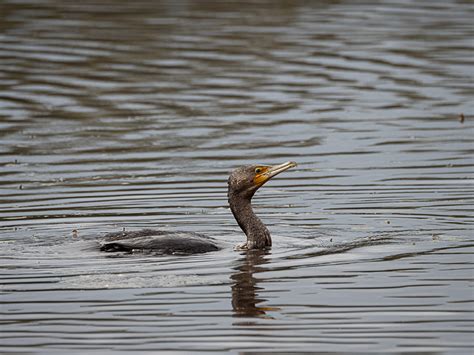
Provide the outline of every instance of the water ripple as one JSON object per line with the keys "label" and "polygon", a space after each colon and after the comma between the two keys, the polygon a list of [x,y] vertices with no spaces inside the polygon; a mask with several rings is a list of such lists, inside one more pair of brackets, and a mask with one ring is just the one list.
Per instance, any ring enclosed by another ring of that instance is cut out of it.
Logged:
{"label": "water ripple", "polygon": [[[134,1],[8,1],[2,5],[3,20],[0,24],[0,294],[0,348],[2,352],[177,351],[260,351],[395,352],[431,352],[468,353],[472,348],[473,162],[472,5],[457,1],[425,3],[389,0],[369,5],[347,1],[303,3],[299,2]],[[268,184],[255,197],[254,206],[271,231],[274,243],[271,251],[238,253],[232,247],[244,239],[227,206],[226,181],[230,169],[251,162],[275,163],[295,159],[300,166]],[[103,255],[97,250],[97,238],[110,231],[156,227],[206,233],[222,242],[222,251],[197,256]]]}

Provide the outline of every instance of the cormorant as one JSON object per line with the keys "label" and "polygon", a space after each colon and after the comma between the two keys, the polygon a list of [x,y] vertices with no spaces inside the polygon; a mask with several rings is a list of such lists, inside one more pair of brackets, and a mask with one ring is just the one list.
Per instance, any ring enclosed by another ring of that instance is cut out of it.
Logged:
{"label": "cormorant", "polygon": [[[272,166],[258,165],[249,165],[240,167],[232,171],[228,180],[228,200],[230,208],[237,222],[247,237],[247,241],[237,246],[238,250],[264,249],[272,245],[270,234],[263,222],[255,215],[251,205],[251,200],[257,190],[273,177],[284,171],[297,165],[294,161]],[[100,251],[115,252],[151,251],[160,254],[187,254],[202,253],[219,250],[220,248],[214,239],[197,233],[164,231],[160,230],[146,229],[142,230],[110,233],[105,235],[100,247]]]}

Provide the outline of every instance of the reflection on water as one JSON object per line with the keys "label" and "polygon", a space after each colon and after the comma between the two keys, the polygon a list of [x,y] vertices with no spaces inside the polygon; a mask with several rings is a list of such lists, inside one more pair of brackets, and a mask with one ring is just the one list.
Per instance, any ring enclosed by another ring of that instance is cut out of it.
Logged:
{"label": "reflection on water", "polygon": [[[197,1],[55,1],[6,0],[0,6],[0,241],[1,266],[0,347],[2,352],[133,351],[231,351],[426,352],[468,353],[472,348],[473,199],[472,5],[462,1],[380,1],[370,4],[348,1],[257,1],[245,2]],[[245,240],[227,207],[226,184],[228,173],[237,166],[250,163],[277,163],[294,159],[300,166],[266,185],[254,198],[255,209],[270,229],[274,244],[270,252],[237,253],[231,247]],[[215,237],[229,247],[214,253],[186,257],[141,255],[106,257],[96,249],[97,238],[106,232],[154,227],[199,232]]]}
{"label": "reflection on water", "polygon": [[237,268],[237,272],[230,277],[235,282],[232,287],[232,305],[235,316],[240,317],[265,316],[265,308],[258,304],[268,300],[258,298],[258,284],[254,274],[259,272],[264,264],[269,262],[264,258],[268,251],[258,250],[253,250],[245,253],[241,265]]}

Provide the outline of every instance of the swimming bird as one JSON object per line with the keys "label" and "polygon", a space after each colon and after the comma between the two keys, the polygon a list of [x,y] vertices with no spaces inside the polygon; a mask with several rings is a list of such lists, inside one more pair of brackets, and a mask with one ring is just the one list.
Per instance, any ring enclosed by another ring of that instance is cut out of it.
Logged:
{"label": "swimming bird", "polygon": [[[262,221],[255,214],[251,205],[252,198],[259,188],[275,176],[297,165],[294,161],[281,164],[272,166],[262,165],[247,165],[234,169],[228,178],[228,203],[235,219],[247,238],[246,242],[237,246],[237,250],[265,249],[273,245],[269,231]],[[116,232],[105,235],[100,247],[100,251],[111,252],[123,252],[148,251],[160,254],[187,254],[204,253],[221,249],[216,240],[198,233],[144,229],[144,230]]]}

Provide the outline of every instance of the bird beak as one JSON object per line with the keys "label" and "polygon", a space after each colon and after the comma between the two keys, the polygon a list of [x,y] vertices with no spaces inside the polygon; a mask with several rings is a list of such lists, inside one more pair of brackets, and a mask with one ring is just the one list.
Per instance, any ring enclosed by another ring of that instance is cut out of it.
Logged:
{"label": "bird beak", "polygon": [[273,177],[293,167],[295,167],[298,165],[294,162],[286,162],[284,163],[279,165],[271,166],[267,167],[262,173],[256,176],[255,175],[254,181],[256,185],[260,187]]}

